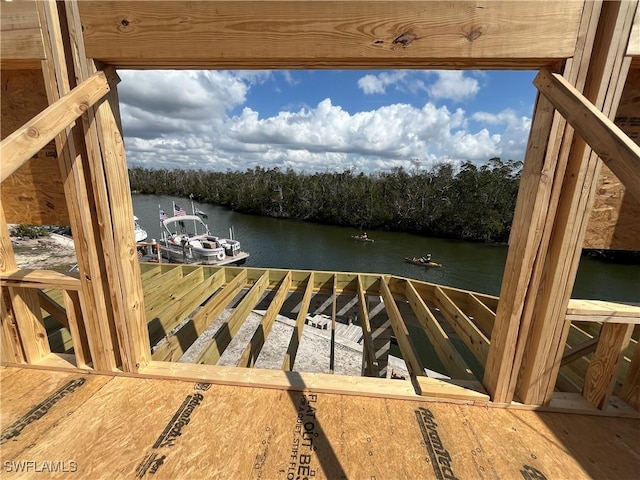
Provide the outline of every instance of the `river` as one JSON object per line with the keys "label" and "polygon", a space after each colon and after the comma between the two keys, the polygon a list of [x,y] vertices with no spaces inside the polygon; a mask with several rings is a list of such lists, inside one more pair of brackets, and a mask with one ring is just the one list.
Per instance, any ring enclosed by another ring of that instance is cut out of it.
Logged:
{"label": "river", "polygon": [[[502,275],[508,246],[432,238],[413,234],[377,231],[366,232],[376,242],[368,243],[355,241],[349,236],[361,233],[356,229],[242,214],[217,206],[199,203],[195,205],[209,215],[206,222],[214,235],[228,236],[229,228],[233,226],[235,237],[251,255],[244,266],[251,267],[391,274],[499,296]],[[640,302],[640,265],[614,264],[595,259],[582,257],[572,297],[616,301]],[[175,197],[133,194],[132,198],[135,214],[151,238],[160,238],[159,205],[171,216],[173,200],[191,214],[190,200]],[[420,256],[432,253],[432,260],[442,264],[443,268],[427,268],[406,263],[404,257]]]}

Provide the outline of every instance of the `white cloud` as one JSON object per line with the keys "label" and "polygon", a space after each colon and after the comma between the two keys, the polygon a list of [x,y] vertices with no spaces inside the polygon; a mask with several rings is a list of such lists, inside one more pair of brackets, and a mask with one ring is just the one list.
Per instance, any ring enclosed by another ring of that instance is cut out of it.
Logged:
{"label": "white cloud", "polygon": [[435,99],[447,99],[459,102],[471,98],[476,95],[480,89],[479,82],[474,78],[465,75],[465,71],[444,70],[432,72],[437,76],[437,80],[426,88],[430,96]]}
{"label": "white cloud", "polygon": [[358,85],[365,95],[378,94],[385,94],[387,87],[400,83],[408,76],[408,71],[397,70],[389,72],[383,72],[376,75],[368,74],[358,80]]}
{"label": "white cloud", "polygon": [[484,112],[477,112],[472,115],[471,119],[482,124],[497,125],[504,125],[505,127],[496,144],[498,155],[504,159],[523,160],[528,139],[528,135],[531,127],[531,118],[524,116],[518,116],[512,109],[506,109],[496,114]]}
{"label": "white cloud", "polygon": [[[443,160],[484,162],[494,155],[522,160],[531,121],[508,110],[497,113],[477,112],[470,116],[462,109],[451,109],[427,101],[421,108],[407,104],[397,103],[366,111],[350,113],[326,98],[314,106],[285,110],[265,118],[245,104],[251,87],[270,78],[270,72],[135,72],[123,71],[120,92],[126,149],[130,165],[167,168],[197,168],[221,171],[243,170],[257,166],[287,168],[308,172],[353,169],[366,172],[385,170],[400,166],[411,170],[416,157],[424,168]],[[430,88],[449,77],[458,87],[449,87],[448,95],[460,98],[479,87],[468,86],[465,77],[444,75],[438,71],[438,79]],[[384,88],[406,80],[409,76],[383,72],[370,81],[369,88]],[[478,121],[476,130],[468,127]],[[357,83],[363,88],[363,80],[366,76]]]}
{"label": "white cloud", "polygon": [[[457,102],[471,99],[480,91],[480,84],[477,79],[470,76],[469,72],[442,70],[416,70],[412,71],[406,70],[395,70],[376,74],[368,74],[358,80],[358,85],[365,95],[386,94],[389,87],[400,91],[411,92],[418,95],[422,92],[426,92],[433,100],[450,100]],[[482,77],[483,73],[473,72],[474,76]]]}

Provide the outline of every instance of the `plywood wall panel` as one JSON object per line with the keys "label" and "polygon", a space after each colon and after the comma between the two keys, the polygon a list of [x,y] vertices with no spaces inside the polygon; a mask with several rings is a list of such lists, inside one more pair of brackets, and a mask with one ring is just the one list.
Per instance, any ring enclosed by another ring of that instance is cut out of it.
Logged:
{"label": "plywood wall panel", "polygon": [[[68,225],[69,221],[61,176],[54,143],[51,142],[1,184],[0,193],[8,223]],[[3,139],[25,124],[48,106],[41,70],[2,70],[1,112],[2,116],[0,131]]]}
{"label": "plywood wall panel", "polygon": [[[630,195],[626,193],[624,185],[604,164],[599,178],[598,190],[585,237],[584,248],[628,250],[640,250],[640,203]],[[631,139],[640,145],[640,69],[633,69],[629,73],[620,104],[614,121]]]}

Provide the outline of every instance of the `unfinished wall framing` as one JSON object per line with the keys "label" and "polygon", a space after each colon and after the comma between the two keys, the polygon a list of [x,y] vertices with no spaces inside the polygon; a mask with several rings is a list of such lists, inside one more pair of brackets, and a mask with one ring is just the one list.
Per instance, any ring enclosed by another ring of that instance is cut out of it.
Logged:
{"label": "unfinished wall framing", "polygon": [[[637,412],[640,407],[640,355],[632,326],[640,321],[637,308],[569,301],[582,247],[639,249],[637,230],[640,160],[635,102],[640,68],[640,19],[637,1],[535,2],[461,2],[295,1],[279,2],[69,1],[3,2],[0,65],[2,69],[2,205],[0,209],[0,272],[2,284],[2,364],[195,379],[249,377],[255,385],[295,388],[294,370],[307,310],[314,295],[328,289],[332,298],[331,331],[335,331],[341,293],[348,291],[363,329],[363,373],[376,377],[386,370],[385,358],[377,356],[375,315],[367,307],[369,295],[381,297],[393,332],[416,391],[433,397],[491,404],[551,405],[559,400],[553,389],[562,383],[577,409],[605,411],[614,403]],[[170,266],[145,267],[142,272],[136,255],[125,151],[120,126],[115,68],[396,68],[454,68],[539,69],[537,102],[523,171],[500,300],[478,294],[391,277],[329,272],[292,272],[250,269],[192,270]],[[278,372],[226,373],[211,365],[184,366],[175,362],[188,343],[243,290],[248,290],[221,332],[203,352],[197,363],[216,363],[245,319],[268,291],[272,295],[259,329],[251,336],[237,364],[252,368],[289,293],[298,292],[301,306]],[[79,279],[49,271],[17,270],[6,227],[13,222],[40,224],[68,222],[73,228],[79,264]],[[453,382],[439,382],[428,376],[404,319],[410,313]],[[66,323],[74,358],[52,354],[42,309]],[[188,306],[205,306],[190,320],[192,329],[172,336],[152,354],[151,343],[168,333],[189,310]],[[159,279],[171,276],[190,289],[179,303],[165,299]],[[361,386],[335,376],[333,382],[321,376],[312,380],[322,388],[357,391]],[[336,372],[338,354],[333,345],[328,355],[329,375]],[[597,335],[583,322],[603,324]],[[55,302],[42,289],[62,292]],[[609,169],[599,175],[603,159]]]}

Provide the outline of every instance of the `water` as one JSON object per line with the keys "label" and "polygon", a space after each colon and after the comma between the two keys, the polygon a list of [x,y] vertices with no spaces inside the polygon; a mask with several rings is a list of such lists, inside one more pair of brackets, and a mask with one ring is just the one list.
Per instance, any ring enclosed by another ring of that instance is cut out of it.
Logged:
{"label": "water", "polygon": [[[374,231],[367,232],[375,243],[366,243],[353,240],[349,236],[362,233],[355,229],[241,214],[213,205],[197,204],[209,217],[205,220],[213,234],[227,237],[231,226],[234,230],[236,239],[240,241],[243,249],[251,254],[244,266],[253,267],[391,274],[499,296],[507,249],[506,245],[491,245],[426,237],[412,234]],[[640,302],[640,266],[615,264],[582,257],[572,298]],[[191,214],[190,200],[174,197],[150,195],[132,195],[134,212],[149,235],[149,239],[160,238],[159,205],[167,212],[173,211],[173,200]],[[432,253],[432,260],[442,264],[443,268],[429,268],[405,263],[404,257],[420,256]]]}

